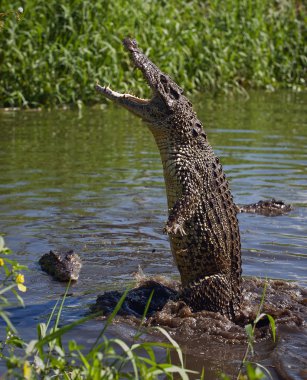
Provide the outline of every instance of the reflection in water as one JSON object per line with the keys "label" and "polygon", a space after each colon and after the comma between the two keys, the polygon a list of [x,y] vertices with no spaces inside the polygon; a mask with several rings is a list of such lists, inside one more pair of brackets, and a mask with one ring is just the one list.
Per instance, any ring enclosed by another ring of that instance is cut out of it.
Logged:
{"label": "reflection in water", "polygon": [[[121,289],[131,283],[132,274],[141,265],[147,275],[162,274],[169,278],[179,277],[171,256],[167,239],[161,232],[166,216],[166,200],[160,160],[151,135],[138,119],[120,109],[109,107],[105,110],[86,110],[80,118],[77,112],[0,112],[0,136],[2,148],[0,152],[1,181],[0,188],[1,230],[5,235],[7,245],[15,251],[19,261],[28,265],[31,271],[25,275],[29,291],[25,295],[26,305],[33,305],[33,314],[24,315],[25,310],[14,311],[13,320],[24,327],[31,316],[43,321],[49,311],[48,301],[56,300],[64,291],[65,285],[55,282],[42,272],[37,263],[40,256],[52,249],[73,249],[82,257],[83,267],[78,283],[72,287],[73,297],[65,313],[66,319],[76,318],[88,308],[88,303],[103,291]],[[249,100],[237,99],[200,99],[195,107],[205,126],[210,142],[221,159],[230,182],[235,201],[241,204],[253,203],[262,199],[275,198],[293,204],[294,210],[285,216],[272,218],[250,214],[239,214],[242,239],[243,275],[294,280],[306,287],[306,249],[307,160],[306,95],[282,92],[274,94],[254,93]],[[225,345],[213,347],[209,342],[205,349],[194,351],[187,359],[192,366],[201,368],[209,352],[222,351],[218,368],[227,369],[232,361],[242,357],[239,353]],[[297,353],[299,344],[299,332],[283,343],[282,349]],[[86,342],[89,325],[77,333]],[[274,360],[280,360],[290,374],[287,359],[277,355]],[[217,368],[216,360],[207,359],[206,368]],[[271,346],[260,347],[259,352],[271,352]],[[184,346],[187,352],[192,349],[187,341]],[[125,326],[119,333],[125,338]],[[271,355],[263,354],[261,360]]]}

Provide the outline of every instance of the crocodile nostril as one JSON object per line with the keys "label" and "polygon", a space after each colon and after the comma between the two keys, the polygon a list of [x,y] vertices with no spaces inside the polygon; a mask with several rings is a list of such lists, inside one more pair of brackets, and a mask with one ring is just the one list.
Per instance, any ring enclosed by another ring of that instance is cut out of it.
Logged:
{"label": "crocodile nostril", "polygon": [[178,100],[180,96],[180,94],[175,90],[171,87],[170,88],[170,94],[174,99]]}

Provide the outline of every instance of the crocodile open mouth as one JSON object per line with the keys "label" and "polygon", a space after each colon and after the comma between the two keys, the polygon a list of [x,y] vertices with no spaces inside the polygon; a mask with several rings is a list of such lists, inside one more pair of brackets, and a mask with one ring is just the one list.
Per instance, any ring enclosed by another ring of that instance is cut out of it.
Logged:
{"label": "crocodile open mouth", "polygon": [[97,91],[101,93],[110,100],[117,101],[121,100],[121,104],[124,106],[128,106],[130,102],[131,105],[135,104],[144,105],[148,105],[152,99],[148,99],[140,98],[136,96],[126,93],[121,93],[114,91],[108,87],[106,86],[102,86],[97,83],[96,82],[95,88]]}
{"label": "crocodile open mouth", "polygon": [[121,93],[114,91],[107,86],[102,86],[97,83],[96,82],[95,89],[109,99],[117,103],[140,116],[144,116],[144,112],[154,103],[158,95],[157,86],[157,80],[160,76],[160,71],[138,48],[135,40],[127,38],[123,41],[124,48],[130,53],[130,57],[132,62],[136,68],[140,69],[146,82],[152,90],[152,95],[151,99],[146,99],[142,98],[126,93]]}
{"label": "crocodile open mouth", "polygon": [[[145,121],[150,122],[169,114],[169,107],[177,100],[179,95],[177,93],[181,93],[180,89],[167,75],[162,73],[158,67],[156,66],[138,49],[136,41],[129,38],[126,38],[123,42],[124,46],[129,53],[131,61],[135,68],[140,70],[147,84],[151,88],[152,95],[150,99],[145,99],[126,93],[121,93],[114,91],[107,86],[102,86],[96,83],[95,88],[98,92],[102,93],[105,97],[122,106],[143,119]],[[172,90],[174,86],[176,90]],[[176,96],[173,96],[174,92]]]}

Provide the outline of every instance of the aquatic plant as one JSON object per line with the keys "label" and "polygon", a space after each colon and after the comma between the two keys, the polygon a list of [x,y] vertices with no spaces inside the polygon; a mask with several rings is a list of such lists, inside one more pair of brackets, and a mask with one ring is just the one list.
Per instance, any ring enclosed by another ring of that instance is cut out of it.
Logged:
{"label": "aquatic plant", "polygon": [[[123,294],[115,309],[106,320],[102,329],[95,342],[90,349],[86,350],[74,340],[70,340],[65,346],[62,341],[67,332],[91,319],[96,317],[100,314],[92,314],[59,328],[60,319],[67,293],[69,289],[69,283],[62,299],[56,303],[46,323],[38,323],[37,328],[37,339],[27,342],[20,338],[16,330],[9,319],[6,308],[12,305],[3,294],[11,290],[23,306],[23,301],[14,288],[21,284],[23,285],[24,280],[19,271],[26,268],[15,261],[4,257],[12,253],[5,245],[2,237],[0,237],[0,269],[4,271],[6,275],[0,286],[0,317],[7,323],[7,331],[6,336],[0,343],[0,359],[5,360],[7,368],[6,379],[48,379],[54,377],[58,379],[120,379],[124,378],[148,380],[157,379],[162,375],[167,379],[172,379],[174,374],[178,374],[179,378],[188,380],[189,373],[195,373],[184,368],[183,357],[180,347],[164,329],[158,328],[168,342],[138,342],[142,334],[140,328],[135,337],[135,342],[130,346],[119,338],[108,339],[105,332],[121,307],[127,292]],[[171,363],[170,350],[177,352],[180,366]],[[156,356],[157,349],[164,350],[166,361],[161,363]],[[144,318],[150,302],[150,298],[144,313]],[[8,286],[7,281],[13,282]],[[15,348],[19,349],[16,355]]]}
{"label": "aquatic plant", "polygon": [[[302,1],[249,0],[165,1],[103,1],[95,2],[87,0],[58,1],[28,0],[24,9],[24,19],[19,24],[14,17],[7,17],[0,34],[0,106],[36,106],[102,102],[92,87],[98,78],[104,84],[111,83],[116,88],[144,93],[144,87],[138,74],[133,76],[126,72],[129,65],[128,58],[121,47],[121,40],[127,36],[134,36],[147,54],[188,91],[231,92],[235,91],[244,92],[246,88],[265,88],[271,90],[282,87],[298,90],[305,86],[307,57],[306,28],[306,7]],[[20,2],[15,0],[2,0],[2,12],[19,9]]]}
{"label": "aquatic plant", "polygon": [[273,378],[267,368],[262,365],[258,363],[255,363],[249,360],[249,356],[253,357],[254,353],[255,334],[255,330],[258,323],[263,319],[268,319],[271,330],[272,338],[275,343],[276,337],[276,327],[274,318],[270,314],[262,313],[265,297],[267,285],[267,281],[264,286],[260,303],[257,313],[256,317],[252,324],[248,324],[244,327],[247,334],[248,340],[248,344],[240,366],[240,369],[237,376],[237,380],[242,379],[242,369],[245,367],[248,379],[259,380],[266,377],[265,374],[271,379]]}
{"label": "aquatic plant", "polygon": [[[8,369],[6,379],[45,379],[55,377],[61,379],[119,379],[123,378],[134,379],[158,379],[160,375],[165,375],[167,379],[171,379],[173,374],[178,374],[181,379],[188,380],[188,374],[193,372],[184,368],[182,353],[178,345],[165,330],[158,328],[169,342],[136,342],[130,346],[118,338],[108,339],[105,334],[106,329],[113,319],[121,306],[126,294],[122,297],[114,311],[108,318],[96,341],[90,349],[86,350],[74,340],[70,340],[67,345],[63,344],[62,339],[65,334],[76,326],[98,316],[98,314],[90,315],[70,324],[59,328],[59,322],[65,299],[69,286],[60,304],[56,304],[52,311],[47,324],[41,323],[37,326],[38,338],[27,343],[15,336],[15,345],[18,341],[18,346],[24,348],[24,356],[16,358],[13,354],[6,358]],[[171,349],[176,351],[181,365],[177,366],[172,364],[168,353]],[[155,354],[158,348],[165,350],[167,361],[163,363],[158,361]]]}
{"label": "aquatic plant", "polygon": [[14,302],[8,299],[8,293],[12,294],[16,301],[18,305],[24,306],[23,298],[19,295],[18,291],[25,292],[27,287],[24,284],[24,275],[20,272],[27,269],[27,267],[19,264],[18,262],[9,258],[12,253],[10,249],[5,246],[4,238],[0,235],[0,270],[1,274],[0,287],[0,316],[5,322],[7,326],[11,331],[16,332],[16,331],[10,320],[9,315],[6,311],[8,307],[16,306]]}
{"label": "aquatic plant", "polygon": [[[259,322],[264,319],[268,319],[271,331],[273,341],[276,342],[276,327],[274,318],[270,315],[266,313],[262,313],[263,306],[264,304],[267,286],[267,281],[264,286],[260,303],[256,316],[253,322],[245,326],[245,330],[247,335],[248,341],[247,347],[243,357],[241,361],[239,370],[237,375],[236,380],[259,380],[267,378],[273,379],[268,369],[264,366],[259,363],[251,361],[254,355],[255,334],[255,330]],[[221,380],[230,380],[230,378],[225,374],[221,374]]]}

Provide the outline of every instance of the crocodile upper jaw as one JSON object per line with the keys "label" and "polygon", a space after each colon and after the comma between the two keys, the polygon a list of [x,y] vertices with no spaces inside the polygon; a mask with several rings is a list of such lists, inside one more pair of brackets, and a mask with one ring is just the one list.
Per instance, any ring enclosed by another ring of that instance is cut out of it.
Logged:
{"label": "crocodile upper jaw", "polygon": [[114,91],[110,88],[106,86],[101,86],[98,82],[95,86],[95,89],[109,99],[117,103],[126,108],[130,111],[136,114],[141,117],[147,113],[147,109],[150,105],[151,99],[143,99],[127,93],[124,94]]}
{"label": "crocodile upper jaw", "polygon": [[130,94],[122,94],[112,90],[106,86],[102,86],[97,83],[95,89],[109,99],[119,104],[140,117],[144,120],[150,123],[160,120],[172,113],[181,97],[183,91],[168,75],[163,73],[157,66],[153,64],[143,52],[139,50],[135,41],[126,37],[123,43],[125,48],[129,51],[131,59],[135,67],[139,69],[142,73],[153,94],[151,99],[143,99]]}
{"label": "crocodile upper jaw", "polygon": [[96,90],[101,93],[107,98],[127,109],[131,112],[140,117],[145,121],[151,123],[155,123],[155,122],[163,119],[171,113],[171,111],[167,105],[158,93],[154,93],[152,99],[145,99],[126,93],[121,93],[114,91],[110,88],[106,86],[101,86],[98,82],[95,86]]}

